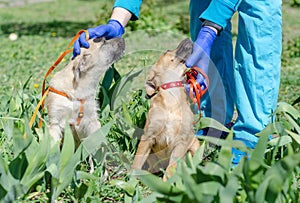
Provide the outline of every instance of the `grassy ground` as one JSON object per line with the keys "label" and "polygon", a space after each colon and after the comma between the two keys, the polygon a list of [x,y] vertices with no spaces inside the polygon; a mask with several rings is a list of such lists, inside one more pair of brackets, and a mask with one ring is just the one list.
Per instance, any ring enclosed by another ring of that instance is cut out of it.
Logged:
{"label": "grassy ground", "polygon": [[[111,1],[89,0],[65,0],[63,1],[55,0],[50,2],[42,3],[30,4],[20,7],[0,8],[0,79],[1,83],[0,90],[0,115],[5,114],[2,109],[7,109],[5,100],[15,95],[21,90],[28,91],[27,94],[38,95],[40,92],[40,87],[45,73],[59,55],[67,46],[77,31],[96,25],[99,21],[106,22],[110,10],[109,6],[105,11],[105,5],[111,4]],[[170,22],[162,25],[166,27],[160,27],[160,33],[156,33],[141,31],[131,31],[127,30],[124,36],[126,40],[126,53],[124,57],[116,63],[116,67],[121,74],[124,75],[132,71],[141,69],[146,70],[154,63],[159,55],[165,50],[175,48],[180,40],[188,37],[188,34],[183,34],[174,28],[182,18],[183,25],[180,27],[186,27],[188,23],[188,1],[184,0],[177,1],[173,0],[167,4],[162,0],[157,0],[157,5],[153,8],[149,8],[154,10],[147,25],[155,24],[159,24],[153,14],[163,17],[164,22]],[[288,59],[289,63],[283,64],[281,75],[281,83],[279,101],[293,102],[300,94],[300,58]],[[300,26],[299,21],[300,15],[299,8],[292,8],[285,2],[283,9],[283,30],[284,44],[300,35]],[[101,183],[101,187],[95,186],[95,190],[101,189],[100,193],[104,196],[107,195],[109,200],[110,193],[114,193],[114,197],[120,195],[118,189],[111,185]],[[136,78],[134,82],[136,88],[143,87],[145,76],[145,70],[141,77]],[[112,165],[112,179],[121,177],[118,167]],[[12,41],[8,38],[11,33],[16,33],[18,36],[18,40]],[[233,21],[233,34],[237,34],[236,28],[237,20],[236,15]],[[23,89],[24,83],[30,78],[27,88]],[[68,56],[60,66],[61,67],[68,61],[70,56]],[[148,8],[143,7],[146,11]]]}
{"label": "grassy ground", "polygon": [[[47,69],[64,49],[78,30],[96,25],[95,22],[103,16],[107,19],[109,8],[106,13],[101,9],[108,1],[83,0],[79,1],[66,0],[32,4],[26,6],[5,8],[0,9],[0,64],[1,68],[0,73],[1,86],[0,91],[7,90],[8,87],[18,87],[18,84],[24,82],[31,74],[33,78],[30,82],[40,84],[43,75]],[[163,50],[173,48],[182,39],[189,36],[171,31],[166,35],[155,38],[144,39],[142,33],[137,33],[125,36],[127,40],[127,53],[132,54],[132,50],[138,50],[150,49],[157,53],[153,59]],[[293,59],[292,65],[282,67],[282,74],[279,100],[291,102],[296,99],[300,92],[300,81],[298,76],[300,75],[299,63],[299,59]],[[299,22],[299,9],[290,7],[286,4],[283,5],[283,36],[285,42],[300,35]],[[188,16],[188,5],[187,1],[178,1],[165,5],[161,0],[154,9],[165,17],[165,21],[174,24],[179,22],[178,16]],[[131,63],[125,63],[129,66],[121,69],[123,74],[132,68],[142,65],[150,65],[153,61],[150,60],[152,54],[149,54],[145,57],[138,57],[141,59],[130,59]],[[10,33],[16,33],[20,37],[15,41],[10,41],[8,37]],[[233,33],[236,33],[236,17],[233,20]],[[158,40],[165,43],[157,44]],[[165,41],[160,37],[165,36]],[[171,36],[174,40],[169,40]],[[139,60],[141,64],[135,62]]]}

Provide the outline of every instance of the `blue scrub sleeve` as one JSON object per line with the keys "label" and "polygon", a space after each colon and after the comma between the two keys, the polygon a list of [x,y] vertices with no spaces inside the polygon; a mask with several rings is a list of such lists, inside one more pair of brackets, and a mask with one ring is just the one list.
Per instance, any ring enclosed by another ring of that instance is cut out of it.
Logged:
{"label": "blue scrub sleeve", "polygon": [[224,29],[237,9],[239,5],[242,0],[212,0],[207,9],[200,15],[200,19],[203,21],[205,19],[215,23],[219,25]]}
{"label": "blue scrub sleeve", "polygon": [[121,7],[127,10],[132,13],[131,21],[132,20],[137,20],[139,17],[140,8],[142,3],[142,0],[129,0],[131,1],[125,0],[116,0],[114,4],[113,8],[117,7]]}

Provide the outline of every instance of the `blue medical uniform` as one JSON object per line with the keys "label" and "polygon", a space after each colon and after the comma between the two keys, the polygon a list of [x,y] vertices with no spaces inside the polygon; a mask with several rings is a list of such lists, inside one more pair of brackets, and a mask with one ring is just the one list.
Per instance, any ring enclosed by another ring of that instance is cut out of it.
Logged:
{"label": "blue medical uniform", "polygon": [[[211,21],[221,26],[223,30],[218,38],[214,42],[211,52],[211,61],[209,71],[209,76],[211,84],[208,94],[204,97],[201,105],[206,116],[211,117],[224,124],[231,121],[235,107],[238,113],[238,117],[233,128],[234,134],[234,139],[241,140],[249,147],[254,148],[258,139],[255,134],[261,131],[273,118],[269,116],[275,111],[279,90],[282,42],[282,14],[281,10],[282,0],[190,0],[190,29],[192,41],[195,41],[202,24],[201,20],[204,19]],[[139,11],[142,1],[140,0],[134,0],[128,1],[116,0],[115,5],[126,9],[133,13],[132,21],[139,17]],[[238,34],[235,49],[235,55],[233,52],[231,26],[230,20],[236,11],[238,12]]]}

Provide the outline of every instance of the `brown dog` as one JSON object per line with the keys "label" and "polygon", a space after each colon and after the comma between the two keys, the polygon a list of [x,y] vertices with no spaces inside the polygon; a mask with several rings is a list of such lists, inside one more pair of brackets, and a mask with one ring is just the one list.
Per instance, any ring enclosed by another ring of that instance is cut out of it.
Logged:
{"label": "brown dog", "polygon": [[55,74],[50,82],[49,93],[47,103],[49,122],[49,133],[56,141],[60,141],[63,137],[64,130],[66,122],[70,124],[77,147],[80,142],[80,140],[90,135],[101,127],[100,123],[98,120],[98,106],[96,100],[95,101],[98,86],[102,75],[113,63],[121,57],[125,49],[125,43],[123,38],[116,38],[108,40],[102,38],[89,40],[90,45],[90,49],[81,48],[81,54],[67,64],[65,68]]}
{"label": "brown dog", "polygon": [[155,172],[162,168],[166,168],[166,174],[164,178],[172,176],[172,168],[176,168],[176,161],[184,156],[188,151],[193,155],[200,145],[194,134],[193,127],[193,121],[194,117],[184,88],[182,82],[184,78],[184,73],[186,69],[185,62],[186,58],[191,54],[193,43],[188,39],[182,41],[176,49],[172,51],[168,51],[163,54],[152,68],[147,78],[145,86],[147,94],[151,97],[151,105],[148,113],[143,136],[142,136],[132,165],[132,169],[142,169],[147,159],[148,171]]}

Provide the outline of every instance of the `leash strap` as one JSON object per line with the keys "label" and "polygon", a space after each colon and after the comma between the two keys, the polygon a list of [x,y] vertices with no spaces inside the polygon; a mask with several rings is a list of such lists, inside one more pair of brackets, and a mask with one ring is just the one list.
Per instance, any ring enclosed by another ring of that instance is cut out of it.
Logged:
{"label": "leash strap", "polygon": [[[198,108],[200,110],[201,97],[205,94],[208,89],[209,85],[209,79],[205,72],[201,69],[198,67],[195,66],[191,68],[186,72],[187,80],[187,84],[190,84],[190,90],[189,92],[191,100],[195,103],[197,102]],[[205,79],[207,84],[204,88],[203,91],[201,85],[197,82],[196,77],[197,79],[197,74],[201,74]]]}
{"label": "leash strap", "polygon": [[[49,92],[49,88],[48,90],[46,90],[43,96],[37,105],[31,118],[29,122],[29,127],[31,128],[37,115],[38,111],[40,107],[44,101],[46,97]],[[24,133],[23,138],[26,139],[26,133]]]}
{"label": "leash strap", "polygon": [[69,99],[71,99],[69,95],[65,93],[55,89],[53,87],[49,87],[49,91],[52,92],[53,92],[60,95],[65,97]]}

